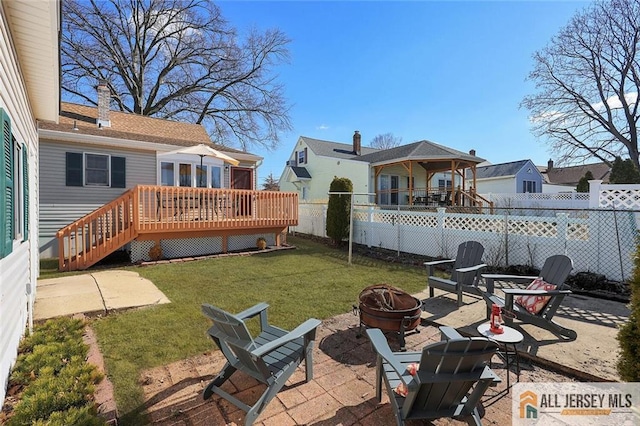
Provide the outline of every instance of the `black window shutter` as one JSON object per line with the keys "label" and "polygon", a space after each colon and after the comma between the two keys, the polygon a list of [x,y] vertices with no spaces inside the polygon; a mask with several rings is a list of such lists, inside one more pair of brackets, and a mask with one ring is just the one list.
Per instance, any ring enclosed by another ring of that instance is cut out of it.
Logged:
{"label": "black window shutter", "polygon": [[78,153],[66,152],[66,186],[83,186],[83,153]]}
{"label": "black window shutter", "polygon": [[126,188],[126,161],[125,157],[121,157],[111,156],[111,188]]}
{"label": "black window shutter", "polygon": [[307,147],[305,147],[304,150],[304,163],[307,164],[308,162],[307,151]]}

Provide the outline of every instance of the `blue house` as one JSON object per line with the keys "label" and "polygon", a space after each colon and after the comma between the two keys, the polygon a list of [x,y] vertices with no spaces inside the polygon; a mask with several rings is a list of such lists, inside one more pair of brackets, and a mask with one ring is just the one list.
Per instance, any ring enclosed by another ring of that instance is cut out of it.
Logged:
{"label": "blue house", "polygon": [[538,168],[534,165],[532,161],[527,159],[505,163],[480,166],[476,168],[476,190],[478,194],[499,193],[541,193],[544,179]]}

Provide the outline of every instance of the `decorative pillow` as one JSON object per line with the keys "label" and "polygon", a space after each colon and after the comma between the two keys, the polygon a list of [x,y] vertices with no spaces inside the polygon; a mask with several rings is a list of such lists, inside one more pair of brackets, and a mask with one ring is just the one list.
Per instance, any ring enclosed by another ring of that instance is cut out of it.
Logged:
{"label": "decorative pillow", "polygon": [[[406,397],[408,394],[408,389],[406,385],[402,382],[401,382],[394,388],[394,392],[403,397]],[[419,367],[419,363],[410,363],[407,367],[407,371],[411,376],[415,376]]]}
{"label": "decorative pillow", "polygon": [[[514,299],[516,303],[524,308],[529,312],[533,314],[537,314],[541,311],[551,298],[551,296],[531,295],[526,296],[518,296]],[[541,278],[536,278],[532,283],[527,286],[526,290],[543,290],[548,291],[555,290],[558,286],[547,283]]]}

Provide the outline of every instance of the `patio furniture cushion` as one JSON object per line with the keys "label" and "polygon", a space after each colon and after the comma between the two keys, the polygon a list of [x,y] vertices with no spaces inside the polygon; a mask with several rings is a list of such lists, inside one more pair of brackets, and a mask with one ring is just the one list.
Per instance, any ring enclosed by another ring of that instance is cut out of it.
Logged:
{"label": "patio furniture cushion", "polygon": [[[552,296],[536,295],[522,295],[515,298],[516,303],[524,308],[529,312],[533,314],[538,314],[550,300]],[[532,283],[527,286],[526,290],[540,290],[549,291],[556,290],[557,286],[546,282],[541,278],[536,278]]]}

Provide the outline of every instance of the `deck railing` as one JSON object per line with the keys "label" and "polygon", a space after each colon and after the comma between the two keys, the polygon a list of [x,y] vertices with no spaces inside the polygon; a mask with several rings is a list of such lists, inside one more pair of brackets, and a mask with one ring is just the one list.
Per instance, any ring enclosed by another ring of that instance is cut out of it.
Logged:
{"label": "deck railing", "polygon": [[138,185],[114,200],[61,229],[57,233],[59,248],[59,270],[86,269],[137,237],[160,239],[180,233],[187,239],[190,232],[198,231],[200,236],[204,232],[226,232],[230,234],[253,229],[274,230],[298,225],[298,197],[296,193],[286,192]]}

